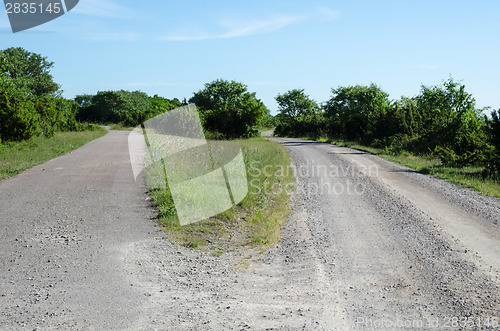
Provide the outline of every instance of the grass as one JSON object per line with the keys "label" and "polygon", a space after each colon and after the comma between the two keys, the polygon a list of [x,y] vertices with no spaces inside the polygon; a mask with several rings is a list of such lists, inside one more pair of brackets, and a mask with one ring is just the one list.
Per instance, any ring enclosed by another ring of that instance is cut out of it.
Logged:
{"label": "grass", "polygon": [[[217,256],[244,246],[248,246],[261,249],[278,242],[281,229],[291,211],[289,203],[289,194],[293,189],[293,174],[290,168],[290,160],[284,147],[276,143],[260,138],[236,140],[242,150],[247,172],[248,194],[240,204],[218,215],[193,224],[181,226],[178,220],[173,199],[168,189],[154,189],[149,192],[158,211],[157,221],[162,225],[167,237],[180,245],[203,250]],[[154,169],[148,168],[146,172],[146,180],[150,185],[157,174]]]}
{"label": "grass", "polygon": [[444,166],[438,158],[431,156],[417,156],[407,152],[403,152],[399,155],[395,155],[390,153],[384,149],[361,145],[359,143],[333,139],[319,138],[318,141],[328,142],[339,146],[352,148],[370,153],[420,172],[425,174],[432,175],[436,177],[458,185],[461,187],[474,189],[484,195],[488,195],[500,198],[500,178],[496,178],[487,175],[484,167],[472,166],[460,168],[448,167]]}
{"label": "grass", "polygon": [[135,127],[127,126],[122,125],[124,124],[119,123],[117,124],[110,124],[110,126],[109,130],[126,131],[130,131],[134,130]]}
{"label": "grass", "polygon": [[43,137],[35,137],[29,140],[21,142],[12,142],[0,144],[0,180],[15,176],[32,167],[48,161],[56,157],[78,148],[88,142],[106,134],[106,130],[99,130],[95,131],[73,132],[56,132],[53,137],[49,138]]}

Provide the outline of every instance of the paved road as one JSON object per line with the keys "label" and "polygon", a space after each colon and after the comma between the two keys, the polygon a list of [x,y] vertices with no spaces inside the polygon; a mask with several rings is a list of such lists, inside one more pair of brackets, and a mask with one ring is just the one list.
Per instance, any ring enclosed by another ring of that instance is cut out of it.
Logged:
{"label": "paved road", "polygon": [[143,294],[132,287],[124,260],[128,246],[132,243],[150,239],[155,235],[151,210],[142,184],[137,185],[134,181],[128,155],[127,132],[114,131],[71,153],[34,168],[16,177],[0,182],[0,329],[5,330],[27,327],[70,329],[74,328],[117,329],[133,328],[139,320],[139,308],[146,299]]}
{"label": "paved road", "polygon": [[458,329],[500,329],[500,204],[498,199],[485,197],[360,152],[325,144],[294,139],[275,139],[289,150],[297,175],[297,186],[293,198],[294,212],[285,228],[280,243],[263,254],[245,252],[243,263],[238,251],[215,257],[190,249],[177,247],[157,234],[144,187],[134,182],[128,155],[127,132],[112,132],[74,152],[0,183],[0,329],[162,330],[281,329],[343,330],[350,329]]}

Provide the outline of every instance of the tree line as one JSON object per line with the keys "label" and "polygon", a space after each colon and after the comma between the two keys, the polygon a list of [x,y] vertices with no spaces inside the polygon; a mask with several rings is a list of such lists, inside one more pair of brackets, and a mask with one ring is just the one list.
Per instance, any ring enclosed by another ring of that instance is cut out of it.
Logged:
{"label": "tree line", "polygon": [[432,154],[439,157],[444,165],[462,166],[471,165],[482,165],[495,172],[500,171],[500,110],[492,111],[489,117],[476,107],[474,98],[465,89],[464,85],[450,78],[435,86],[421,86],[420,93],[415,97],[390,100],[388,94],[375,84],[367,86],[342,86],[332,89],[330,99],[321,105],[310,98],[303,89],[294,89],[276,96],[279,114],[273,118],[268,109],[244,83],[219,79],[208,83],[188,100],[168,99],[155,95],[151,97],[141,91],[101,91],[94,95],[82,94],[70,100],[61,97],[62,91],[49,72],[54,64],[41,55],[27,51],[22,48],[10,48],[0,52],[0,141],[19,141],[38,135],[50,136],[56,131],[81,130],[92,128],[91,123],[101,124],[118,123],[128,126],[136,126],[157,115],[189,103],[195,103],[208,139],[228,139],[257,136],[261,127],[275,127],[275,135],[318,137],[322,136],[359,142],[366,145],[383,148],[392,153]]}
{"label": "tree line", "polygon": [[34,136],[43,135],[50,137],[57,131],[66,131],[83,130],[95,128],[95,124],[104,124],[119,123],[125,126],[136,126],[157,115],[189,103],[197,104],[202,124],[208,137],[216,139],[227,139],[255,136],[259,134],[259,128],[265,117],[270,121],[274,120],[269,111],[253,92],[249,92],[247,86],[238,82],[219,79],[206,84],[204,88],[194,93],[190,100],[169,99],[155,95],[151,97],[141,91],[99,91],[94,95],[86,94],[78,95],[73,100],[63,99],[61,87],[54,81],[50,71],[54,64],[41,55],[19,47],[0,50],[0,142],[27,140]]}
{"label": "tree line", "polygon": [[482,165],[497,173],[499,169],[500,141],[500,110],[491,112],[491,117],[486,116],[483,110],[477,109],[474,98],[465,89],[464,85],[450,78],[435,86],[422,86],[418,95],[411,98],[403,97],[399,100],[390,100],[389,95],[376,85],[363,86],[359,85],[334,88],[331,92],[331,97],[327,102],[320,106],[300,89],[291,90],[276,97],[279,113],[275,119],[276,128],[275,134],[285,136],[327,137],[358,142],[365,145],[382,148],[391,153],[398,154],[404,152],[408,153],[432,155],[439,157],[444,165],[460,167],[471,165]]}

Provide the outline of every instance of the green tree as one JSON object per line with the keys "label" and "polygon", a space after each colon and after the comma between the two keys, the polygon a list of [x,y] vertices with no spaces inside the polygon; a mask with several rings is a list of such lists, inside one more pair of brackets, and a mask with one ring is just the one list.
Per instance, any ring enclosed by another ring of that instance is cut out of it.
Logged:
{"label": "green tree", "polygon": [[277,117],[279,122],[275,130],[275,134],[286,136],[319,136],[322,132],[322,120],[321,109],[318,104],[307,95],[305,94],[304,89],[292,89],[283,94],[278,94],[275,99],[278,104],[278,109],[279,113]]}
{"label": "green tree", "polygon": [[54,82],[50,70],[53,66],[53,62],[49,62],[46,57],[43,57],[42,55],[30,52],[20,47],[15,48],[13,47],[0,51],[0,72],[5,74],[11,79],[13,84],[20,88],[25,88],[31,91],[36,97],[45,94],[55,95],[59,90],[59,85]]}
{"label": "green tree", "polygon": [[308,118],[312,117],[317,114],[318,114],[320,109],[317,103],[304,93],[304,89],[294,89],[282,94],[278,94],[275,99],[278,104],[278,110],[282,118],[288,119],[295,122],[298,121],[303,121]]}
{"label": "green tree", "polygon": [[484,129],[485,124],[482,118],[481,113],[475,106],[475,99],[465,91],[465,85],[460,84],[450,78],[439,85],[430,87],[422,86],[420,94],[416,98],[422,121],[421,128],[420,148],[432,149],[439,156],[444,164],[458,166],[483,162],[485,158],[483,151],[487,148],[486,144],[487,138]]}
{"label": "green tree", "polygon": [[491,119],[485,118],[486,124],[486,130],[488,137],[488,141],[491,147],[486,160],[487,169],[492,173],[500,174],[500,108],[496,111],[491,111]]}
{"label": "green tree", "polygon": [[131,92],[129,91],[121,90],[119,91],[101,91],[91,97],[88,95],[80,95],[75,98],[75,102],[79,104],[81,108],[78,114],[78,119],[82,121],[86,121],[98,123],[121,123],[133,126],[137,125],[146,120],[152,116],[152,106],[150,98],[145,93],[138,91]]}
{"label": "green tree", "polygon": [[333,136],[356,140],[368,140],[379,137],[381,130],[377,130],[377,126],[385,115],[390,104],[387,93],[375,84],[368,86],[358,86],[339,87],[336,89],[332,89],[332,97],[327,102],[324,107],[329,129],[329,133]]}
{"label": "green tree", "polygon": [[254,136],[258,134],[258,126],[262,118],[268,111],[261,100],[257,99],[255,93],[251,93],[247,91],[247,86],[238,82],[219,79],[209,83],[205,84],[205,88],[195,93],[189,102],[195,103],[198,108],[203,125],[206,131],[210,132],[214,137],[227,138],[233,138]]}
{"label": "green tree", "polygon": [[39,115],[35,110],[34,104],[31,100],[31,94],[25,90],[17,88],[5,74],[0,73],[0,141],[16,141],[28,139],[40,133],[39,124]]}

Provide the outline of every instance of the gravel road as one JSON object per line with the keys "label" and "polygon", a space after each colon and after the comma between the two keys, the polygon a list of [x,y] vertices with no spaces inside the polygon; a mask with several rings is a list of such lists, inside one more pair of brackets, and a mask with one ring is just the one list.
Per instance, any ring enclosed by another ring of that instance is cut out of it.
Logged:
{"label": "gravel road", "polygon": [[294,212],[285,228],[281,242],[264,253],[241,248],[217,258],[192,249],[178,247],[164,239],[155,224],[144,185],[134,181],[128,155],[127,132],[115,131],[73,152],[0,183],[0,330],[222,330],[297,330],[397,329],[412,330],[500,329],[500,201],[418,173],[362,152],[304,140],[272,138],[288,147],[297,175],[296,189],[292,195]]}

